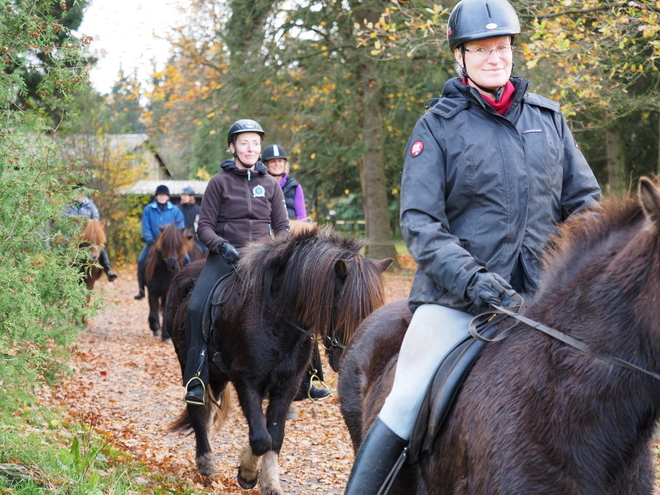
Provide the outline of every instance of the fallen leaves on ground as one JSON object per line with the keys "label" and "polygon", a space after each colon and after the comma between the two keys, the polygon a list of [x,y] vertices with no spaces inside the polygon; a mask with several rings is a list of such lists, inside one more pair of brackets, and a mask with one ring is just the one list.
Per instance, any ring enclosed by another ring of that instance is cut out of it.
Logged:
{"label": "fallen leaves on ground", "polygon": [[[168,426],[184,409],[181,371],[172,346],[152,336],[147,323],[148,299],[134,300],[137,284],[133,268],[118,270],[120,276],[115,282],[99,281],[96,290],[104,290],[107,307],[90,322],[88,331],[80,334],[70,367],[74,370],[74,378],[53,390],[51,399],[68,409],[69,413],[132,454],[152,470],[175,475],[194,484],[199,493],[256,494],[258,490],[243,490],[235,480],[241,452],[247,441],[247,425],[234,395],[233,410],[223,428],[212,436],[212,447],[219,473],[211,478],[203,478],[196,472],[194,460],[195,445],[194,436],[168,432]],[[329,399],[316,403],[308,401],[295,402],[292,406],[298,417],[287,422],[286,435],[280,457],[282,488],[289,494],[342,494],[354,457],[349,435],[340,413],[337,392],[337,376],[325,361],[324,368],[326,382],[333,392]],[[412,278],[408,270],[386,274],[388,302],[407,296]],[[410,265],[409,260],[401,259],[403,266]]]}
{"label": "fallen leaves on ground", "polygon": [[[54,390],[50,399],[67,408],[71,416],[79,419],[137,458],[153,471],[172,474],[190,481],[200,493],[235,494],[257,494],[258,490],[244,490],[236,483],[236,473],[241,451],[247,442],[247,425],[235,399],[233,410],[223,428],[212,436],[212,445],[219,474],[211,478],[203,478],[196,471],[194,461],[195,437],[168,432],[168,426],[184,408],[180,369],[171,344],[166,344],[153,337],[147,323],[148,305],[146,298],[137,302],[132,296],[138,291],[134,269],[119,270],[120,278],[112,283],[102,280],[96,289],[105,291],[108,308],[91,321],[89,331],[80,334],[71,367],[75,377]],[[326,382],[334,392],[328,399],[318,403],[303,401],[292,404],[298,418],[287,422],[285,439],[280,458],[282,486],[286,493],[301,495],[312,494],[341,494],[348,478],[354,457],[349,435],[340,413],[337,392],[337,376],[324,361]],[[415,265],[409,257],[399,256],[402,272],[385,272],[387,302],[407,297]],[[656,439],[653,451],[660,452],[660,443]],[[660,481],[656,481],[655,495],[660,494]],[[656,472],[660,472],[656,455]]]}

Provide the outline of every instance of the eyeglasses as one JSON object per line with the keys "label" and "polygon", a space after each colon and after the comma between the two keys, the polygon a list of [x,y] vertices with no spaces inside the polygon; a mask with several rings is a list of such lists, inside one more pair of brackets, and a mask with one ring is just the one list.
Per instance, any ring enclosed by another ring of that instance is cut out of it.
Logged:
{"label": "eyeglasses", "polygon": [[508,56],[513,52],[514,48],[512,45],[503,45],[493,49],[488,49],[483,47],[479,47],[471,50],[464,47],[464,51],[474,54],[474,56],[480,59],[484,60],[489,58],[492,52],[496,52],[500,58],[504,58]]}

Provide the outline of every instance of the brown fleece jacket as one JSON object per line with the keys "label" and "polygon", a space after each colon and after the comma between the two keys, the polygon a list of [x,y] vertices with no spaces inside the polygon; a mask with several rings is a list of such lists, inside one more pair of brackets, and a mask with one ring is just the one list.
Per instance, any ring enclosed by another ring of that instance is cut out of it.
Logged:
{"label": "brown fleece jacket", "polygon": [[289,222],[283,193],[276,179],[268,174],[265,166],[260,161],[250,170],[239,169],[232,159],[221,163],[222,171],[212,177],[206,189],[200,211],[197,234],[200,240],[213,252],[217,252],[221,243],[227,241],[235,247],[240,248],[267,235],[288,235]]}

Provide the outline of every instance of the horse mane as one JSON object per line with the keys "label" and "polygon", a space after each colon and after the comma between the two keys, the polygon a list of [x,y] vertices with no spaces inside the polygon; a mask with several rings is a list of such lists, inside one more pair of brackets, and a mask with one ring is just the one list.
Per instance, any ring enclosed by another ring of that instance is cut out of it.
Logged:
{"label": "horse mane", "polygon": [[98,246],[103,246],[106,242],[107,239],[101,222],[97,220],[93,219],[89,219],[86,223],[84,227],[83,240],[93,245]]}
{"label": "horse mane", "polygon": [[185,257],[192,249],[194,244],[193,236],[186,237],[182,229],[174,224],[169,224],[163,228],[150,249],[145,268],[145,276],[146,280],[150,280],[154,274],[160,257],[153,254],[158,253],[175,253],[181,265]]}
{"label": "horse mane", "polygon": [[[242,305],[248,297],[252,304],[262,304],[264,309],[271,308],[276,317],[288,319],[324,338],[334,323],[334,336],[348,343],[360,322],[374,310],[384,304],[385,298],[381,272],[376,261],[359,255],[364,243],[354,238],[344,237],[331,227],[312,225],[293,233],[288,237],[266,238],[243,249],[237,267],[240,277],[241,298],[237,293],[233,304]],[[230,283],[226,290],[238,290]],[[341,292],[337,301],[339,280]]]}
{"label": "horse mane", "polygon": [[[567,331],[580,326],[569,320],[571,314],[581,314],[586,319],[588,314],[611,314],[613,318],[634,318],[636,302],[640,293],[648,288],[660,287],[657,269],[648,266],[649,259],[660,261],[660,249],[657,223],[650,217],[651,213],[644,208],[637,197],[628,197],[621,199],[608,197],[600,206],[580,212],[559,227],[544,253],[541,287],[530,303],[529,315],[538,317],[547,324]],[[557,311],[558,306],[563,306],[565,311]],[[612,290],[612,284],[616,284],[618,290]],[[638,318],[650,316],[637,315]]]}

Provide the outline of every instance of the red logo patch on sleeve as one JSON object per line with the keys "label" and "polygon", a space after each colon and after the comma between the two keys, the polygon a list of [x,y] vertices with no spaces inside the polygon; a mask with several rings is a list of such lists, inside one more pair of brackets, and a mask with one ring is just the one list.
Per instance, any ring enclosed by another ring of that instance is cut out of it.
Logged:
{"label": "red logo patch on sleeve", "polygon": [[417,157],[418,156],[422,153],[424,149],[424,145],[422,141],[415,141],[417,142],[413,143],[410,149],[410,152],[413,157]]}

